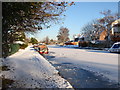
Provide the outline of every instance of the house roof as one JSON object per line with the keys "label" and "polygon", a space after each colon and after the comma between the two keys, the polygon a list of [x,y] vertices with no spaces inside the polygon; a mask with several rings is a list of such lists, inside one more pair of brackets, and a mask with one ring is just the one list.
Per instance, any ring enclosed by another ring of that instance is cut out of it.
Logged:
{"label": "house roof", "polygon": [[115,26],[120,26],[120,19],[116,19],[118,20],[115,20],[112,24],[113,28]]}

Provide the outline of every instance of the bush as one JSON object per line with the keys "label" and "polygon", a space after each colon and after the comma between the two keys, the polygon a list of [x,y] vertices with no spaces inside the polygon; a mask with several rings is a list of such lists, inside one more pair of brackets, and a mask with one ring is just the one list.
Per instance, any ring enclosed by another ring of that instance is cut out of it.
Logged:
{"label": "bush", "polygon": [[107,46],[107,42],[105,41],[100,41],[97,43],[96,43],[86,42],[88,41],[84,42],[84,41],[79,43],[79,47],[88,47],[99,48],[103,49],[101,48],[111,48]]}
{"label": "bush", "polygon": [[102,42],[95,44],[94,44],[90,42],[89,43],[89,47],[101,48],[105,48],[106,46],[106,42]]}
{"label": "bush", "polygon": [[88,47],[88,42],[80,42],[79,45],[79,47]]}
{"label": "bush", "polygon": [[33,38],[31,38],[30,43],[34,44],[38,44],[38,43],[37,39]]}
{"label": "bush", "polygon": [[10,44],[10,50],[9,55],[11,55],[15,53],[19,50],[20,46],[19,44]]}
{"label": "bush", "polygon": [[20,44],[20,49],[24,49],[29,45],[27,44],[22,44],[21,46]]}

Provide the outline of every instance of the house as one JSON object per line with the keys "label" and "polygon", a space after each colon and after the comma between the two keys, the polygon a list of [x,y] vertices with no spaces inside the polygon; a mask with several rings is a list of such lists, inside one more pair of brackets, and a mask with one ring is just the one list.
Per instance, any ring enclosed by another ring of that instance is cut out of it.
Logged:
{"label": "house", "polygon": [[[111,28],[112,28],[110,32],[110,40],[114,42],[116,42],[120,41],[120,19],[119,19],[115,20],[115,21],[111,23]],[[108,33],[107,30],[104,30],[100,33],[99,40],[106,40],[107,34]]]}
{"label": "house", "polygon": [[112,31],[111,29],[112,33],[111,32],[112,36],[111,34],[111,40],[115,42],[119,42],[120,40],[120,19],[118,19],[114,21],[111,26],[112,26]]}

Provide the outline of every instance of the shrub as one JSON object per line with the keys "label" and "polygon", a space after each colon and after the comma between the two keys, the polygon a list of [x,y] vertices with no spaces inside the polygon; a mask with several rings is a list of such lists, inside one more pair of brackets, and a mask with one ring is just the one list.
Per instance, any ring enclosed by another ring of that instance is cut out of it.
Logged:
{"label": "shrub", "polygon": [[39,43],[38,42],[36,38],[31,38],[30,43],[35,44]]}
{"label": "shrub", "polygon": [[29,45],[27,44],[22,44],[21,46],[20,44],[20,49],[24,49]]}
{"label": "shrub", "polygon": [[9,55],[11,55],[15,53],[19,50],[20,46],[19,44],[10,44],[10,48]]}
{"label": "shrub", "polygon": [[106,46],[106,42],[102,42],[95,44],[94,44],[90,42],[89,43],[89,47],[101,48],[105,48]]}
{"label": "shrub", "polygon": [[87,47],[88,46],[88,42],[80,42],[79,44],[79,48],[80,46],[83,47]]}

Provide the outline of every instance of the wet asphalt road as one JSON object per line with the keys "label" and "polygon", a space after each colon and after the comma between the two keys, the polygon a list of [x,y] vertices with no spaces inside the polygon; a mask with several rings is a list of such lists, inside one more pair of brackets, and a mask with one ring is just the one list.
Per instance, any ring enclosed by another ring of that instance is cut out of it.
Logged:
{"label": "wet asphalt road", "polygon": [[45,58],[48,59],[49,62],[58,70],[60,75],[68,81],[70,82],[70,83],[73,87],[74,88],[118,88],[118,84],[112,83],[114,82],[108,82],[110,81],[106,78],[102,76],[95,75],[95,73],[85,70],[81,68],[77,67],[78,66],[71,63],[65,62],[67,63],[59,63],[55,61],[55,56],[53,56],[45,55]]}

